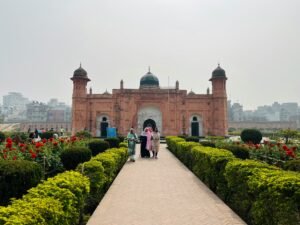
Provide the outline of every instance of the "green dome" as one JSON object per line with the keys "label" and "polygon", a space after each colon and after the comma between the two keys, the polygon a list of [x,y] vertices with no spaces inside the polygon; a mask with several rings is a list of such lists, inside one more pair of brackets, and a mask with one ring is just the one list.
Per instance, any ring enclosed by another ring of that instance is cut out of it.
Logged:
{"label": "green dome", "polygon": [[219,64],[218,63],[218,67],[212,72],[212,78],[226,78],[226,74],[224,69],[221,68]]}
{"label": "green dome", "polygon": [[80,67],[74,71],[73,76],[74,77],[76,77],[87,78],[87,74],[86,70],[85,70],[81,67],[81,63],[80,66]]}
{"label": "green dome", "polygon": [[159,82],[158,78],[149,71],[149,72],[142,77],[140,81],[140,88],[143,87],[159,87]]}

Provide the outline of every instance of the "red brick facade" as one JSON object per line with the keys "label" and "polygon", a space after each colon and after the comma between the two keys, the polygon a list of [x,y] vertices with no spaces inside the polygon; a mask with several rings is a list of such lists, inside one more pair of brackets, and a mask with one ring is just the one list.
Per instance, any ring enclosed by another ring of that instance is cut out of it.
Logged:
{"label": "red brick facade", "polygon": [[[116,127],[120,135],[126,135],[131,126],[135,128],[137,133],[140,134],[142,130],[148,123],[156,125],[162,136],[183,134],[204,136],[207,135],[213,135],[222,136],[227,135],[227,112],[226,79],[225,70],[223,76],[214,75],[214,73],[219,67],[214,71],[211,79],[212,85],[212,93],[202,94],[187,93],[187,91],[179,89],[178,81],[175,88],[163,89],[158,86],[143,86],[142,83],[139,89],[131,89],[125,88],[122,80],[120,84],[120,89],[113,89],[111,93],[97,94],[93,94],[91,90],[88,94],[86,87],[89,80],[85,71],[80,67],[74,74],[72,78],[73,84],[72,111],[72,134],[85,129],[91,131],[94,136],[103,136],[106,125],[112,127]],[[157,78],[149,72],[147,73]]]}

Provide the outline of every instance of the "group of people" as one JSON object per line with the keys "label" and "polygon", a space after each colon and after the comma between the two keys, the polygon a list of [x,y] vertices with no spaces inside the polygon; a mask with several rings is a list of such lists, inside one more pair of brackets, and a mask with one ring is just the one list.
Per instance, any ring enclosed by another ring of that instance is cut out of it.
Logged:
{"label": "group of people", "polygon": [[[159,148],[160,142],[160,134],[157,128],[155,126],[154,130],[150,127],[146,127],[142,133],[141,134],[140,139],[141,147],[140,152],[140,156],[143,158],[153,158],[157,159],[158,157]],[[128,144],[128,151],[130,159],[130,161],[135,161],[135,146],[136,144],[139,140],[137,134],[135,133],[133,128],[131,128],[130,131],[127,136]]]}

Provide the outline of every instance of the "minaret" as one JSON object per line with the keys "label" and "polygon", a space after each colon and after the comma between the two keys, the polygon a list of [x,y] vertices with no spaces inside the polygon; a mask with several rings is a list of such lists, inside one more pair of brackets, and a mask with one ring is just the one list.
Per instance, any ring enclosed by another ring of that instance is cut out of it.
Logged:
{"label": "minaret", "polygon": [[227,135],[228,131],[227,107],[226,81],[227,79],[225,72],[225,70],[220,67],[220,64],[218,64],[218,67],[212,72],[212,76],[210,80],[212,83],[212,108],[213,106],[212,111],[213,117],[212,119],[214,122],[212,130],[213,134],[219,136],[223,136]]}
{"label": "minaret", "polygon": [[177,80],[175,85],[175,89],[178,90],[179,90],[179,81]]}
{"label": "minaret", "polygon": [[87,72],[82,68],[80,63],[80,67],[74,71],[73,76],[71,79],[73,81],[73,85],[72,106],[72,135],[74,135],[78,131],[84,130],[87,126],[87,117],[86,119],[87,111],[87,103],[88,105],[87,98],[87,84],[90,80],[87,75]]}

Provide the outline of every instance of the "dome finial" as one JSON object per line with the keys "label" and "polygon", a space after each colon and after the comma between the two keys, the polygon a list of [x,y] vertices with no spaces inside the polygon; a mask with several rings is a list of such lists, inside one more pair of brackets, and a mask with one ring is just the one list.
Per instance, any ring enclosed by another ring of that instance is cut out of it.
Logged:
{"label": "dome finial", "polygon": [[80,68],[82,68],[82,63],[80,61]]}
{"label": "dome finial", "polygon": [[220,61],[218,61],[218,67],[220,67]]}
{"label": "dome finial", "polygon": [[148,71],[150,74],[150,66],[148,66]]}

